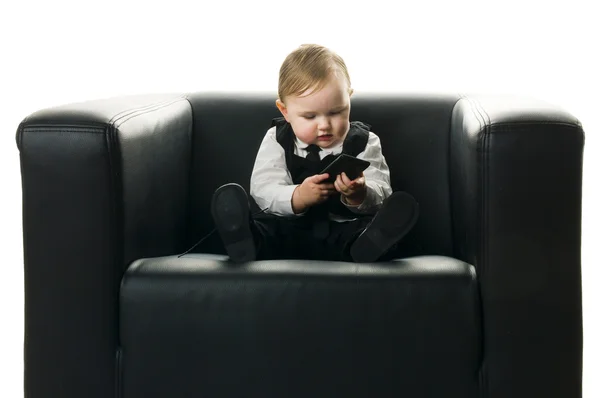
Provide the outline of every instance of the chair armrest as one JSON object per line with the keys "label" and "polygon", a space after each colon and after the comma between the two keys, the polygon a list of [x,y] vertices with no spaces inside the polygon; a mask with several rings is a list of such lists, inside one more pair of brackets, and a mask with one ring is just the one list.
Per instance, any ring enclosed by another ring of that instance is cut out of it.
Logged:
{"label": "chair armrest", "polygon": [[581,193],[584,134],[580,122],[565,111],[540,101],[511,97],[497,96],[493,97],[462,97],[454,108],[451,128],[450,167],[455,251],[460,259],[476,266],[482,295],[484,340],[483,388],[485,397],[581,397],[582,347],[581,257]]}
{"label": "chair armrest", "polygon": [[136,258],[178,253],[185,231],[192,117],[190,105],[185,97],[178,95],[148,95],[107,99],[67,105],[35,112],[21,122],[17,132],[17,144],[20,151],[23,200],[23,232],[25,279],[25,389],[27,397],[61,396],[67,398],[83,397],[98,398],[114,397],[118,339],[118,296],[119,286],[125,267]]}

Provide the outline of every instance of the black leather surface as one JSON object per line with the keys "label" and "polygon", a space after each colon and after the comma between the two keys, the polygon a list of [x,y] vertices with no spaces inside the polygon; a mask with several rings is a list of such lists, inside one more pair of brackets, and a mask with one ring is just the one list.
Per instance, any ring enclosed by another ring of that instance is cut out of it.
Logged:
{"label": "black leather surface", "polygon": [[191,110],[188,102],[181,96],[165,95],[110,99],[63,106],[38,112],[25,119],[18,130],[17,141],[21,156],[25,274],[25,396],[29,398],[54,397],[76,397],[105,398],[114,396],[117,370],[115,366],[118,341],[118,289],[123,271],[132,260],[140,257],[169,254],[181,250],[185,224],[191,128]]}
{"label": "black leather surface", "polygon": [[580,123],[563,110],[533,99],[471,96],[461,99],[454,110],[451,134],[451,182],[453,197],[453,217],[457,256],[477,267],[481,289],[484,320],[484,396],[492,398],[516,397],[580,397],[582,364],[581,265],[580,253],[582,156],[584,136]]}
{"label": "black leather surface", "polygon": [[121,289],[121,332],[124,397],[381,397],[385,396],[466,398],[478,396],[478,375],[481,351],[480,320],[476,275],[472,266],[450,258],[432,256],[413,258],[380,265],[294,261],[256,262],[234,267],[215,259],[194,255],[181,258],[168,257],[136,261],[126,272]]}
{"label": "black leather surface", "polygon": [[[421,216],[413,230],[404,240],[398,252],[404,255],[433,254],[453,256],[453,251],[448,170],[449,154],[449,128],[452,110],[459,96],[387,95],[367,93],[353,96],[351,115],[351,120],[359,120],[372,125],[372,129],[381,139],[383,151],[391,171],[392,186],[394,190],[405,190],[412,194],[420,204]],[[190,186],[191,191],[190,246],[213,228],[213,223],[209,212],[210,196],[220,185],[231,182],[238,182],[249,191],[250,176],[258,147],[273,118],[281,115],[275,106],[275,97],[264,94],[204,94],[196,93],[189,96],[194,112],[193,162]],[[224,253],[216,240],[214,245],[204,244],[202,251]]]}

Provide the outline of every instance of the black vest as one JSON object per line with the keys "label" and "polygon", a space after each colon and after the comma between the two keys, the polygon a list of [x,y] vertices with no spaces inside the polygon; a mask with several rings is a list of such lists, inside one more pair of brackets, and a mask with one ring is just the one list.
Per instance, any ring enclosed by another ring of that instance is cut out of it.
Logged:
{"label": "black vest", "polygon": [[[276,126],[276,137],[277,141],[283,148],[285,152],[286,165],[291,175],[294,184],[301,184],[306,178],[319,173],[328,165],[340,155],[328,155],[319,162],[314,162],[309,160],[294,153],[296,137],[290,124],[282,117],[273,119],[271,126]],[[350,122],[350,127],[342,146],[342,152],[355,157],[365,150],[368,140],[371,126],[358,121]],[[310,209],[308,214],[317,215],[321,215],[328,212],[342,216],[353,217],[357,217],[340,202],[340,193],[333,195],[325,202]]]}

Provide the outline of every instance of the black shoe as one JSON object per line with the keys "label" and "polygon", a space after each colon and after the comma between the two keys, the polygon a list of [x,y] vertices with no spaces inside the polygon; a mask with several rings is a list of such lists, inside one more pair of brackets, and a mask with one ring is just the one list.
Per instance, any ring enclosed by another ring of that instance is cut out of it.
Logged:
{"label": "black shoe", "polygon": [[230,258],[234,262],[244,262],[256,260],[256,251],[254,243],[253,235],[250,228],[250,217],[248,197],[244,189],[239,184],[231,183],[222,186],[216,190],[212,197],[211,208],[212,216],[221,239]]}
{"label": "black shoe", "polygon": [[395,192],[385,200],[381,208],[372,220],[351,246],[350,253],[354,262],[372,262],[376,261],[385,254],[399,241],[405,236],[416,223],[419,213],[419,208],[418,204],[412,196],[404,192]]}

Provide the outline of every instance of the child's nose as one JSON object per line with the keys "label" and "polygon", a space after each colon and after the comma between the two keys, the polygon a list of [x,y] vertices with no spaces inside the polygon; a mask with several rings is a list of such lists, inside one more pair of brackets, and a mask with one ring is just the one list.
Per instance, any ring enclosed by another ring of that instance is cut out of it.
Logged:
{"label": "child's nose", "polygon": [[318,125],[319,130],[327,130],[330,128],[331,124],[329,118],[325,117],[326,118],[321,118]]}

